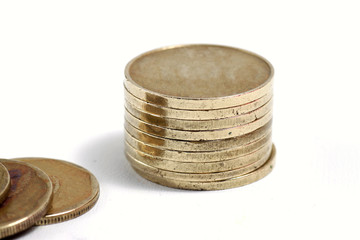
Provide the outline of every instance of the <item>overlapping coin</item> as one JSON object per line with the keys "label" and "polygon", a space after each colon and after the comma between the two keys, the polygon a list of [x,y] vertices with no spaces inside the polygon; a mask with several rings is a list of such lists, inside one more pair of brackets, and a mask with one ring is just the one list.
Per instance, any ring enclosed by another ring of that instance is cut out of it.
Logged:
{"label": "overlapping coin", "polygon": [[157,49],[140,55],[129,62],[125,70],[124,92],[125,98],[125,155],[135,171],[148,180],[170,187],[195,190],[217,190],[245,185],[261,179],[270,173],[275,163],[275,147],[272,143],[271,135],[273,96],[272,92],[273,82],[273,67],[268,61],[256,54],[237,48],[214,45],[182,45]]}

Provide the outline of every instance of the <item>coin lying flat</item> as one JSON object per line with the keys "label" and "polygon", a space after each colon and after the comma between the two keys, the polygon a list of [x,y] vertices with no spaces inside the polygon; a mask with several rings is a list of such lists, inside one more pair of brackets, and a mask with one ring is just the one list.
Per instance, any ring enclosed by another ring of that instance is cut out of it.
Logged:
{"label": "coin lying flat", "polygon": [[125,72],[126,79],[124,84],[129,91],[135,96],[147,102],[166,107],[181,109],[198,109],[202,110],[224,108],[236,106],[253,101],[269,92],[272,86],[273,68],[269,62],[260,56],[245,50],[225,46],[207,45],[182,45],[162,48],[147,52],[131,60],[126,67]]}
{"label": "coin lying flat", "polygon": [[15,160],[28,163],[39,168],[48,174],[54,186],[53,200],[49,210],[45,216],[35,223],[38,225],[43,225],[61,222],[75,218],[89,211],[96,203],[99,197],[99,185],[94,175],[87,170],[75,164],[60,160],[41,158],[19,158]]}
{"label": "coin lying flat", "polygon": [[161,158],[155,157],[151,155],[147,154],[135,149],[126,143],[125,144],[125,153],[133,158],[150,166],[169,171],[188,173],[211,173],[227,171],[237,169],[245,166],[265,158],[267,159],[271,153],[271,142],[265,145],[261,148],[253,152],[243,156],[227,160],[222,161],[210,162],[188,162],[174,161]]}
{"label": "coin lying flat", "polygon": [[0,205],[7,197],[8,193],[10,189],[10,176],[8,172],[8,171],[4,165],[0,163]]}
{"label": "coin lying flat", "polygon": [[138,174],[151,181],[168,187],[184,189],[191,190],[220,190],[237,187],[243,186],[252,183],[261,179],[268,175],[272,170],[275,164],[275,160],[276,152],[274,145],[271,154],[267,162],[259,168],[249,173],[237,177],[224,180],[210,182],[206,182],[184,181],[171,179],[163,176],[161,177],[157,175],[146,172],[140,170],[135,168],[135,170]]}
{"label": "coin lying flat", "polygon": [[188,110],[167,108],[148,103],[139,99],[135,97],[125,89],[125,98],[126,102],[135,108],[147,113],[162,117],[172,118],[184,120],[215,120],[233,117],[245,118],[245,119],[250,117],[255,114],[248,114],[255,110],[260,108],[270,101],[272,97],[272,92],[254,101],[239,106],[235,106],[230,108],[217,109],[209,110]]}
{"label": "coin lying flat", "polygon": [[272,119],[272,110],[262,117],[252,122],[242,125],[230,128],[225,129],[202,131],[190,131],[170,129],[165,128],[150,124],[138,119],[130,114],[129,112],[125,111],[125,118],[127,122],[136,128],[153,135],[170,139],[186,140],[191,141],[215,140],[224,139],[244,135],[253,131],[263,126],[267,123]]}
{"label": "coin lying flat", "polygon": [[252,111],[237,116],[225,118],[217,119],[216,120],[212,119],[202,120],[198,119],[194,120],[184,119],[169,118],[164,116],[155,115],[151,113],[144,112],[144,111],[133,106],[132,102],[125,101],[125,107],[128,112],[135,117],[145,122],[162,127],[173,129],[182,130],[193,130],[197,131],[208,130],[212,130],[228,128],[241,125],[252,122],[261,117],[271,110],[272,106],[272,99],[271,99],[263,105],[256,109]]}
{"label": "coin lying flat", "polygon": [[52,196],[53,188],[50,178],[42,171],[38,168],[27,163],[10,160],[0,160],[0,162],[8,169],[11,179],[11,188],[5,201],[0,206],[0,238],[12,235],[20,232],[32,226],[45,215],[49,208]]}
{"label": "coin lying flat", "polygon": [[125,141],[134,148],[138,150],[153,156],[167,159],[176,161],[193,162],[207,162],[225,160],[246,155],[252,152],[261,147],[267,143],[271,142],[271,132],[263,137],[252,142],[244,145],[240,145],[236,147],[218,151],[203,151],[199,152],[179,151],[169,150],[151,146],[134,138],[129,134],[125,132]]}
{"label": "coin lying flat", "polygon": [[151,146],[160,147],[164,149],[176,150],[181,151],[214,151],[227,149],[239,146],[240,145],[245,145],[263,137],[271,131],[272,121],[271,120],[263,126],[256,130],[250,133],[241,136],[218,140],[200,141],[185,141],[172,139],[168,139],[149,134],[138,129],[134,127],[125,121],[125,129],[130,135],[138,140],[146,143]]}

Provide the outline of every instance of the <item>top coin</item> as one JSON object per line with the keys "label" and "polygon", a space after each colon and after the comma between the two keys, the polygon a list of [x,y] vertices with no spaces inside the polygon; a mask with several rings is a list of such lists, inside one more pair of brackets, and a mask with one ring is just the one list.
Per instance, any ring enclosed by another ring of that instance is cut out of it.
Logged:
{"label": "top coin", "polygon": [[10,189],[10,176],[8,172],[8,171],[4,165],[0,163],[0,204],[5,200],[7,196]]}
{"label": "top coin", "polygon": [[227,108],[242,105],[260,98],[271,91],[273,75],[274,71],[272,65],[265,59],[253,53],[241,49],[223,46],[213,45],[182,45],[157,49],[143,54],[130,61],[126,67],[125,72],[125,88],[135,96],[147,102],[160,106],[178,109],[201,110],[205,110]]}

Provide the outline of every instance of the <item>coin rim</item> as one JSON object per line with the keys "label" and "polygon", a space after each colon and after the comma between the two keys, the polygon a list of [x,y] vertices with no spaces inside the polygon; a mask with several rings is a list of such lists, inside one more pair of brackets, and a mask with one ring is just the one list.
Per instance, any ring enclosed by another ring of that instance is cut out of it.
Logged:
{"label": "coin rim", "polygon": [[[1,184],[0,187],[0,205],[7,197],[10,190],[11,185],[10,176],[10,175],[6,167],[0,162],[0,172],[1,170],[4,174],[4,179],[1,179],[1,181],[4,181],[4,184]],[[0,161],[2,160],[4,159],[0,159]]]}

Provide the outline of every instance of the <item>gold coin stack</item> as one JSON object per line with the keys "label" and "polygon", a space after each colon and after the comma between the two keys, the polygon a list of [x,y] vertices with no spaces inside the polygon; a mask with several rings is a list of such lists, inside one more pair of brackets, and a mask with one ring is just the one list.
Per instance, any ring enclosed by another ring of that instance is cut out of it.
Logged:
{"label": "gold coin stack", "polygon": [[267,60],[253,53],[236,48],[214,45],[184,45],[157,49],[143,54],[130,61],[125,70],[125,150],[127,159],[138,174],[153,182],[170,187],[195,190],[218,190],[242,186],[257,181],[271,172],[275,159],[275,148],[271,140],[273,68]]}

